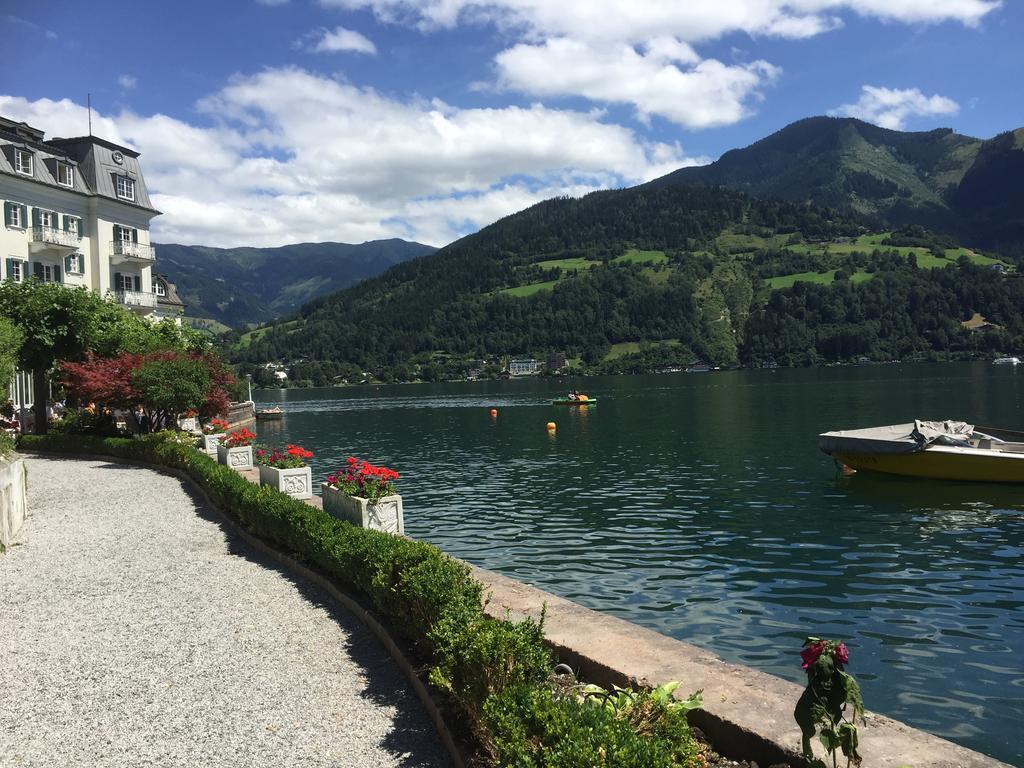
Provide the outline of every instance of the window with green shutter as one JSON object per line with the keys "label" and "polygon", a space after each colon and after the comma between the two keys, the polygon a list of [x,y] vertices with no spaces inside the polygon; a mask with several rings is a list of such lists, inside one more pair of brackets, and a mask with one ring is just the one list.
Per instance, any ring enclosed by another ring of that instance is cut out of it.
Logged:
{"label": "window with green shutter", "polygon": [[9,201],[5,201],[4,206],[4,220],[7,227],[20,228],[25,228],[26,212],[25,206]]}
{"label": "window with green shutter", "polygon": [[11,257],[6,259],[6,269],[5,278],[18,282],[23,282],[26,276],[25,269],[27,264],[19,259]]}

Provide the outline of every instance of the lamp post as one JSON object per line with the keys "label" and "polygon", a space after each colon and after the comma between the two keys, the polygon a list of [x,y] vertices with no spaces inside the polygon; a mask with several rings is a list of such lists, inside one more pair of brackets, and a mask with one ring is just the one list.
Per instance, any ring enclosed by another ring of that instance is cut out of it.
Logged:
{"label": "lamp post", "polygon": [[248,391],[248,398],[249,402],[253,402],[252,393],[252,374],[246,374],[245,377],[247,379]]}

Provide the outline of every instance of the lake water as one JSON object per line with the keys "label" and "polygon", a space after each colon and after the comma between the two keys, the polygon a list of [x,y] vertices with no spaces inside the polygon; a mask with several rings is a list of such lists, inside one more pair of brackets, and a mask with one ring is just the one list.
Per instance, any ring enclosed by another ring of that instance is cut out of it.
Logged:
{"label": "lake water", "polygon": [[[399,469],[408,532],[466,560],[800,683],[799,646],[807,633],[845,639],[868,707],[1014,764],[1024,764],[1019,726],[1024,714],[1024,488],[865,476],[841,478],[815,444],[819,431],[949,417],[990,426],[1024,429],[1024,371],[978,363],[719,372],[694,374],[258,392],[257,401],[282,404],[286,418],[259,426],[260,442],[296,442],[312,449],[315,483],[351,454]],[[585,410],[552,407],[549,400],[571,386],[600,397],[600,404]]]}

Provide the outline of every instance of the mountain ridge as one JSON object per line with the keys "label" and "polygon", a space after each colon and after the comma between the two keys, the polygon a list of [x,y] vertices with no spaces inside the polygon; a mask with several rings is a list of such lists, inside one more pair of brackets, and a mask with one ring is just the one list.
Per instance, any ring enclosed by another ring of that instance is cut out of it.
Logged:
{"label": "mountain ridge", "polygon": [[295,312],[305,303],[319,296],[340,290],[360,280],[376,276],[395,264],[435,251],[435,247],[394,238],[354,244],[328,242],[291,244],[266,248],[247,246],[228,248],[156,242],[157,270],[175,284],[186,305],[188,317],[211,319],[232,327],[265,322]]}
{"label": "mountain ridge", "polygon": [[[1024,129],[1014,129],[985,140],[963,135],[947,127],[913,133],[888,129],[854,118],[816,116],[796,121],[744,148],[731,149],[714,162],[704,166],[682,168],[647,183],[653,187],[699,183],[724,186],[759,197],[812,203],[859,215],[876,227],[897,227],[910,224],[923,225],[984,248],[998,248],[1007,253],[1024,254],[1024,222],[1017,206],[1019,169],[1024,166]],[[1014,202],[1000,207],[1001,216],[991,217],[971,203],[986,185],[997,196],[1010,195]]]}

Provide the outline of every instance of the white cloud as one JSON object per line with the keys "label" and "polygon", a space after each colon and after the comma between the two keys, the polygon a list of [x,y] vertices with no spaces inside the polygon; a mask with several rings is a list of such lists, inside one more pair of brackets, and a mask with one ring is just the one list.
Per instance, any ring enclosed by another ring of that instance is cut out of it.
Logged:
{"label": "white cloud", "polygon": [[[460,109],[438,101],[393,99],[370,90],[296,69],[280,69],[235,79],[197,105],[210,124],[198,126],[164,115],[140,115],[127,110],[115,115],[94,114],[93,133],[138,148],[154,205],[165,213],[153,222],[156,240],[228,246],[335,240],[350,242],[397,236],[440,245],[545,198],[637,183],[708,159],[687,157],[679,145],[644,141],[626,127],[605,122],[603,113],[551,109],[539,105],[493,109]],[[71,101],[0,96],[0,113],[45,130],[48,135],[83,135],[86,122],[85,108]]]}
{"label": "white cloud", "polygon": [[128,74],[123,74],[119,76],[117,81],[123,90],[131,90],[135,88],[137,84],[137,78]]}
{"label": "white cloud", "polygon": [[257,4],[274,7],[284,5],[289,3],[289,0],[256,0]]}
{"label": "white cloud", "polygon": [[493,23],[521,29],[540,38],[565,36],[596,41],[639,42],[659,36],[673,36],[690,42],[717,39],[732,32],[789,37],[803,37],[835,28],[838,14],[844,12],[903,23],[934,23],[951,21],[973,26],[1001,5],[1001,0],[684,0],[602,0],[561,0],[555,3],[550,0],[320,0],[321,5],[345,9],[370,9],[383,21],[415,25],[424,30],[453,27],[462,22]]}
{"label": "white cloud", "polygon": [[730,66],[713,59],[701,60],[687,44],[672,39],[656,38],[641,53],[630,45],[598,46],[567,38],[552,38],[539,45],[520,44],[498,54],[496,60],[500,85],[539,96],[582,96],[593,101],[633,104],[642,120],[657,114],[687,128],[704,128],[735,123],[748,113],[747,103],[759,96],[758,89],[776,78],[781,70],[763,61]]}
{"label": "white cloud", "polygon": [[773,82],[782,70],[765,61],[728,65],[714,59],[703,59],[692,46],[736,33],[794,39],[813,37],[843,26],[842,14],[854,14],[889,22],[912,23],[956,22],[973,27],[1002,3],[998,0],[684,0],[457,0],[319,0],[323,6],[348,10],[369,9],[382,21],[413,26],[426,33],[463,24],[494,25],[516,42],[496,55],[497,86],[537,97],[581,97],[598,103],[631,104],[643,121],[656,114],[686,128],[698,129],[735,123],[751,113],[765,86]]}
{"label": "white cloud", "polygon": [[306,38],[314,52],[341,52],[348,51],[376,55],[377,49],[373,42],[358,32],[338,25],[334,30],[321,29],[312,33]]}
{"label": "white cloud", "polygon": [[939,95],[926,96],[918,89],[894,89],[864,85],[859,99],[856,103],[844,104],[828,113],[834,116],[846,116],[859,118],[886,128],[899,130],[904,128],[907,119],[913,117],[931,117],[957,114],[960,106],[952,99]]}

